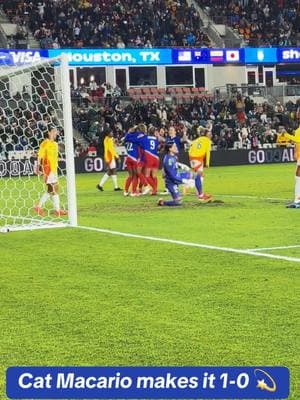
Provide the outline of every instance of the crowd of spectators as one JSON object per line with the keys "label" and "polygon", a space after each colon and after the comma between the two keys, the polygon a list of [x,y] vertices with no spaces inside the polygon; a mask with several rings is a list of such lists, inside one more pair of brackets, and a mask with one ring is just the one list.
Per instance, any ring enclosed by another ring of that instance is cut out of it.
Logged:
{"label": "crowd of spectators", "polygon": [[[117,144],[122,142],[122,138],[127,130],[134,125],[142,122],[155,127],[160,131],[160,135],[166,134],[170,126],[174,126],[179,136],[187,135],[190,141],[197,137],[200,131],[208,125],[212,127],[212,138],[214,149],[250,148],[255,149],[267,144],[271,146],[278,142],[278,137],[283,130],[291,131],[300,124],[300,99],[297,103],[289,102],[284,105],[279,103],[272,107],[267,101],[257,105],[250,97],[242,98],[241,94],[235,97],[228,100],[212,100],[203,96],[199,98],[195,97],[190,103],[176,104],[166,104],[155,101],[147,103],[121,101],[117,98],[113,99],[110,105],[91,105],[80,107],[73,105],[73,115],[74,125],[93,148],[97,148],[98,154],[101,154],[103,139],[108,131],[112,129]],[[83,150],[81,145],[79,152]]]}
{"label": "crowd of spectators", "polygon": [[0,105],[0,158],[8,158],[11,152],[28,152],[28,155],[37,151],[39,146],[50,126],[54,126],[58,128],[59,136],[63,136],[63,129],[61,125],[57,114],[58,106],[52,97],[50,92],[48,96],[41,92],[37,92],[32,95],[24,91],[12,97],[8,91],[4,90],[1,92]]}
{"label": "crowd of spectators", "polygon": [[196,0],[199,5],[206,10],[211,17],[217,22],[226,24],[236,28],[250,46],[285,46],[300,45],[300,0],[202,0]]}
{"label": "crowd of spectators", "polygon": [[[218,98],[213,99],[210,95],[193,96],[190,102],[179,103],[153,100],[148,102],[133,101],[126,97],[113,96],[109,98],[109,102],[97,103],[73,101],[73,125],[80,133],[82,140],[74,142],[76,156],[83,156],[89,152],[100,155],[103,151],[103,141],[106,133],[112,130],[117,144],[121,145],[124,135],[128,129],[137,124],[142,122],[157,129],[162,137],[166,134],[171,126],[175,127],[177,134],[190,140],[195,139],[201,130],[208,127],[212,130],[212,138],[214,149],[250,148],[255,149],[264,146],[282,145],[280,134],[285,131],[293,131],[300,123],[300,99],[294,104],[291,100],[285,104],[278,103],[273,106],[267,101],[257,104],[249,97],[244,97],[238,92],[234,97],[226,99]],[[31,151],[36,152],[50,125],[58,127],[59,135],[63,136],[63,130],[58,119],[59,108],[50,92],[47,96],[42,90],[29,95],[26,90],[11,97],[8,91],[3,90],[0,102],[0,157],[7,158],[10,152],[17,151]]]}
{"label": "crowd of spectators", "polygon": [[119,48],[132,47],[137,48],[141,47],[190,46],[205,47],[210,46],[210,41],[207,35],[202,31],[200,17],[193,5],[189,6],[186,0],[169,1],[165,0],[109,0],[12,0],[3,2],[3,8],[12,21],[21,24],[26,23],[40,44],[42,48],[74,47],[78,48],[87,47],[115,47]]}

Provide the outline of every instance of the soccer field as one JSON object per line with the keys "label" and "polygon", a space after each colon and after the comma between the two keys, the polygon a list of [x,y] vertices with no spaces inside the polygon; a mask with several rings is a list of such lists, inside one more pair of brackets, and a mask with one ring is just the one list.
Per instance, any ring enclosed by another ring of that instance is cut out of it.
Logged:
{"label": "soccer field", "polygon": [[[206,174],[205,190],[225,203],[198,204],[195,195],[186,195],[183,208],[156,207],[157,197],[124,198],[122,192],[114,192],[109,181],[103,193],[96,191],[99,174],[77,175],[78,212],[80,227],[113,230],[115,234],[80,228],[8,233],[0,236],[1,250],[1,275],[0,398],[5,399],[5,368],[16,365],[99,365],[175,366],[200,365],[283,365],[290,368],[292,381],[290,399],[300,400],[300,242],[298,237],[300,210],[284,208],[286,203],[293,198],[294,164],[282,165],[250,166],[210,168]],[[137,237],[120,236],[118,232],[137,235]],[[121,185],[126,174],[120,174]]]}

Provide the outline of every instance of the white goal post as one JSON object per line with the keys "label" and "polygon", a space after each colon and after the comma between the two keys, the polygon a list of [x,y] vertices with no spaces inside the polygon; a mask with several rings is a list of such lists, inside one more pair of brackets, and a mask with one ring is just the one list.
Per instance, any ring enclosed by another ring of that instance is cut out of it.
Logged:
{"label": "white goal post", "polygon": [[[66,55],[53,59],[46,59],[30,65],[17,67],[5,66],[0,66],[0,232],[73,226],[77,226],[77,213],[74,156],[72,117],[68,60]],[[55,138],[48,139],[49,131],[55,132]]]}

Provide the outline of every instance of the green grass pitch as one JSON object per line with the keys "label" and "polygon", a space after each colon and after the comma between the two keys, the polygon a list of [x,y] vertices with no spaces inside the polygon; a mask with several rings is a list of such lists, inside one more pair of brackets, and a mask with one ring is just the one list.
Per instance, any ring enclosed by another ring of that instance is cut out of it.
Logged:
{"label": "green grass pitch", "polygon": [[[283,365],[290,368],[292,381],[290,399],[300,400],[300,262],[255,256],[119,236],[79,229],[69,229],[8,233],[0,236],[1,255],[0,316],[0,399],[5,399],[5,368],[16,365],[127,365],[131,366],[196,365]],[[194,195],[185,196],[183,208],[157,208],[156,197],[124,198],[122,193],[112,192],[112,183],[108,182],[103,193],[95,190],[100,174],[77,175],[79,225],[223,247],[247,249],[300,245],[299,232],[300,210],[286,209],[284,204],[293,197],[294,165],[279,165],[211,168],[206,173],[205,189],[225,204],[199,205]],[[300,258],[300,247],[266,250],[268,254]],[[119,179],[122,185],[126,174],[120,174]]]}

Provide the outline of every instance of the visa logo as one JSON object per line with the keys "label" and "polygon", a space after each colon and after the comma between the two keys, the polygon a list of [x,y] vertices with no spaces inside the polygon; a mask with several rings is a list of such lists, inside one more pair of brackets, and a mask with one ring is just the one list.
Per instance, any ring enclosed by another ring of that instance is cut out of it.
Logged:
{"label": "visa logo", "polygon": [[41,61],[40,51],[10,51],[9,54],[11,57],[14,65],[15,64],[30,64],[32,63]]}
{"label": "visa logo", "polygon": [[282,53],[282,59],[285,60],[292,60],[296,59],[296,60],[300,59],[300,51],[299,51],[295,49],[291,49],[287,50],[283,50]]}

